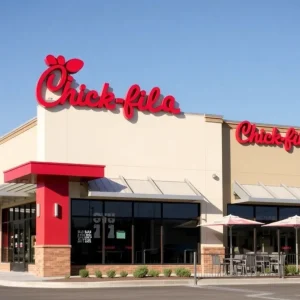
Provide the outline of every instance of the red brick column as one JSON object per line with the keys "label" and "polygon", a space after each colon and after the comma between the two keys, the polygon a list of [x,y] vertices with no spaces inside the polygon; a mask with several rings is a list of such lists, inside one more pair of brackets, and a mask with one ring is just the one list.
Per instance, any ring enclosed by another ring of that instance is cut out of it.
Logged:
{"label": "red brick column", "polygon": [[[53,176],[38,176],[37,179],[36,202],[40,209],[40,216],[37,215],[36,222],[36,238],[35,255],[36,275],[41,277],[64,276],[70,273],[70,254],[69,225],[70,211],[69,188],[69,181],[67,177]],[[55,204],[58,204],[58,216],[55,216]]]}

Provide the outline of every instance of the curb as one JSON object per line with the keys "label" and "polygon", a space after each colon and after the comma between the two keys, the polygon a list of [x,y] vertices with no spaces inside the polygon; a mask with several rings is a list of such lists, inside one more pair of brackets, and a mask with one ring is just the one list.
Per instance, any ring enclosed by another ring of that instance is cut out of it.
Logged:
{"label": "curb", "polygon": [[189,279],[185,280],[156,280],[145,282],[147,281],[139,280],[126,281],[110,282],[68,282],[70,283],[62,282],[58,282],[36,281],[30,281],[24,282],[16,281],[0,280],[0,286],[10,287],[27,288],[44,288],[67,289],[73,289],[96,288],[121,288],[144,287],[158,287],[181,286],[189,286],[193,285],[193,280]]}
{"label": "curb", "polygon": [[272,284],[272,285],[276,284],[277,285],[296,284],[300,284],[300,278],[291,279],[281,278],[271,278],[269,279],[211,279],[213,280],[207,279],[201,279],[197,281],[197,286],[227,286],[248,285],[268,285]]}
{"label": "curb", "polygon": [[105,288],[121,288],[154,287],[161,287],[182,286],[188,287],[223,286],[252,285],[263,285],[276,284],[280,285],[293,284],[300,284],[300,278],[291,279],[275,278],[270,279],[208,279],[198,279],[197,286],[194,285],[194,279],[168,280],[156,280],[150,281],[136,280],[128,281],[94,282],[59,282],[37,281],[20,281],[0,280],[0,286],[8,287],[27,288],[40,288],[44,289],[47,288],[62,289],[66,289]]}

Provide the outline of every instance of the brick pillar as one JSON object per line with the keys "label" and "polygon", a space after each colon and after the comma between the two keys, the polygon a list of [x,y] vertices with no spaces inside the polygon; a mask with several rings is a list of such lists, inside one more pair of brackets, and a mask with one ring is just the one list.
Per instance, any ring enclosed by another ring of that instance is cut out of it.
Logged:
{"label": "brick pillar", "polygon": [[[69,181],[67,177],[53,176],[42,176],[38,175],[37,178],[36,203],[40,206],[40,216],[37,215],[36,222],[36,238],[35,255],[36,275],[41,277],[64,276],[70,273],[70,252],[69,225],[70,211],[69,188]],[[58,216],[55,216],[54,212],[56,202],[58,205]]]}
{"label": "brick pillar", "polygon": [[222,262],[225,256],[225,249],[223,246],[217,247],[210,247],[206,246],[208,247],[203,247],[201,253],[202,253],[201,258],[202,273],[208,275],[217,275],[219,272],[219,266],[213,264],[213,256],[218,256],[221,262]]}

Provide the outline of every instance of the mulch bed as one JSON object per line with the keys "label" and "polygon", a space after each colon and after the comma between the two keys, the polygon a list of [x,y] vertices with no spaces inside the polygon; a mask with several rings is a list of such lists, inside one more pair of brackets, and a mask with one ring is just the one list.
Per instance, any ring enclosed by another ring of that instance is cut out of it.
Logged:
{"label": "mulch bed", "polygon": [[57,279],[51,280],[47,280],[47,282],[97,282],[116,281],[124,281],[139,280],[143,281],[160,280],[177,280],[190,279],[193,277],[188,278],[184,277],[148,277],[142,278],[126,277],[120,278],[122,277],[110,278],[105,277],[103,278],[90,277],[88,278],[81,278],[77,277],[73,278],[72,277],[70,278]]}

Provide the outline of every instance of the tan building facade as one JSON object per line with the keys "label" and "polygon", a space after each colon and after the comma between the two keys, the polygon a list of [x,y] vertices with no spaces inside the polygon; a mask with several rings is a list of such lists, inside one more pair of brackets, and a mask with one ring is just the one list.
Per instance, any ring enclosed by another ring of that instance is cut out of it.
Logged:
{"label": "tan building facade", "polygon": [[[71,273],[77,275],[79,269],[86,268],[92,272],[97,269],[104,272],[108,269],[131,271],[139,265],[148,265],[161,271],[167,267],[175,268],[182,266],[193,269],[193,252],[197,253],[198,270],[205,272],[212,266],[211,254],[223,255],[227,244],[227,231],[222,228],[206,228],[198,225],[212,222],[229,213],[268,222],[296,212],[300,200],[298,160],[300,156],[297,131],[282,126],[275,130],[273,125],[254,124],[227,121],[217,115],[190,114],[181,112],[173,96],[166,96],[158,102],[160,90],[156,87],[146,94],[138,85],[131,86],[124,98],[117,98],[105,82],[101,94],[81,84],[75,90],[73,75],[83,67],[83,62],[77,59],[67,61],[62,57],[47,56],[46,60],[47,68],[38,81],[36,90],[37,102],[37,117],[1,138],[0,142],[1,270],[28,271],[40,276],[64,276]],[[243,230],[236,228],[234,232],[234,245],[237,252],[253,249],[253,229]],[[276,238],[272,231],[258,230],[257,247],[262,247],[266,251],[276,251]],[[294,237],[291,232],[282,232],[282,238],[285,249],[289,249]]]}
{"label": "tan building facade", "polygon": [[[254,124],[247,121],[238,122],[230,121],[224,121],[223,126],[223,179],[224,215],[231,213],[265,223],[269,223],[299,214],[300,194],[300,176],[299,163],[300,155],[298,137],[299,128],[267,124]],[[258,229],[257,236],[257,248],[270,253],[277,251],[277,238],[275,230]],[[253,250],[253,229],[247,230],[236,229],[234,233],[234,241],[237,251]],[[289,253],[295,253],[295,233],[293,228],[281,231],[281,248]],[[241,133],[242,123],[247,132],[252,132],[252,140],[247,142],[247,136]],[[241,144],[240,139],[245,140]],[[262,136],[257,135],[262,132]]]}

